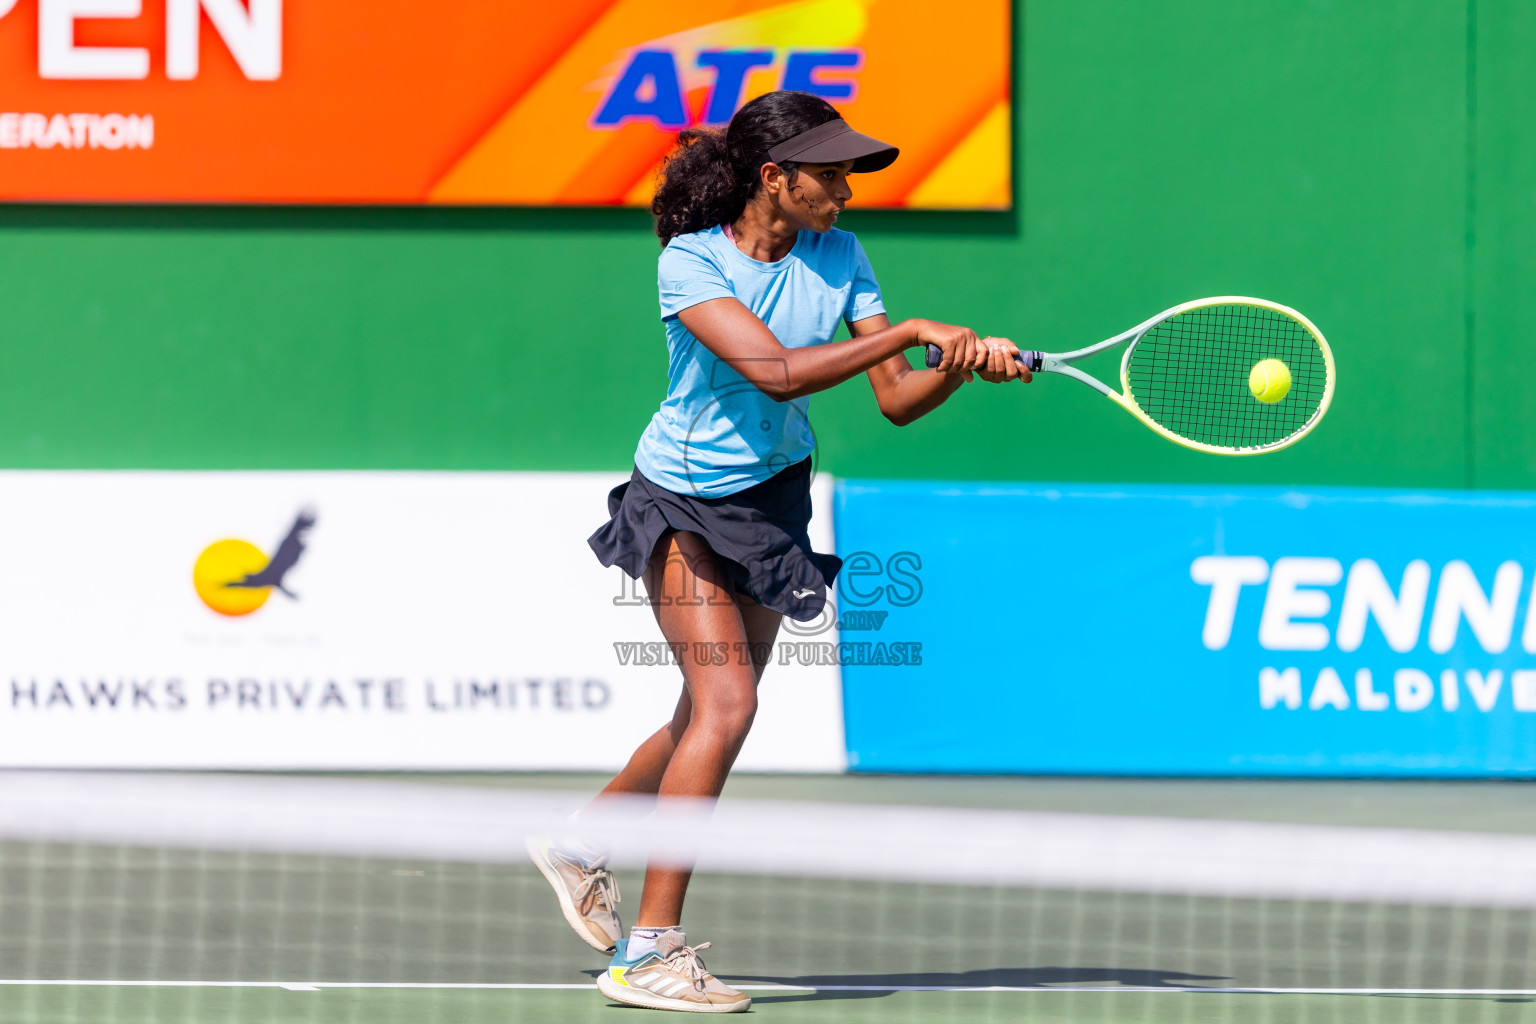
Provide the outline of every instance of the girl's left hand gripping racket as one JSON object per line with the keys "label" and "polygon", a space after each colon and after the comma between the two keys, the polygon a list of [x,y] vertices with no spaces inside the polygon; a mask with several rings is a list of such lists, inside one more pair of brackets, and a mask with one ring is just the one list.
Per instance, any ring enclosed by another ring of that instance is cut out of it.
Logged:
{"label": "girl's left hand gripping racket", "polygon": [[[1286,306],[1258,298],[1227,296],[1193,300],[1173,307],[1123,333],[1097,344],[1065,353],[1021,351],[1017,359],[1033,372],[1045,371],[1073,377],[1104,394],[1165,438],[1195,450],[1228,455],[1250,455],[1275,451],[1293,444],[1316,426],[1328,409],[1334,391],[1335,369],[1331,350],[1321,332],[1304,315]],[[1249,388],[1250,373],[1263,360],[1279,360],[1288,368],[1292,386],[1282,399],[1262,403]],[[1125,342],[1119,392],[1071,364]],[[927,366],[937,366],[943,353],[930,343],[926,355]]]}

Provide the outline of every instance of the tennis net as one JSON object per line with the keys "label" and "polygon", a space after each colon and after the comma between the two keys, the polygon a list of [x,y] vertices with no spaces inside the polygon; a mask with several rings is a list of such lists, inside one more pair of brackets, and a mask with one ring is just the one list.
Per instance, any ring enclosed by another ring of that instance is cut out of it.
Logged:
{"label": "tennis net", "polygon": [[691,943],[710,939],[709,967],[779,1019],[1022,1020],[1070,1018],[1302,1019],[1261,998],[1355,1000],[1324,1015],[1331,1019],[1385,1019],[1484,1020],[1536,997],[1536,835],[1183,818],[1164,816],[727,798],[716,808],[616,804],[572,821],[578,794],[367,779],[112,773],[6,773],[0,789],[0,1019],[9,1021],[580,1020],[606,1010],[591,981],[605,961],[568,932],[546,884],[522,852],[528,835],[574,835],[611,848],[630,916],[638,904],[638,869],[648,855],[699,862],[684,921]]}

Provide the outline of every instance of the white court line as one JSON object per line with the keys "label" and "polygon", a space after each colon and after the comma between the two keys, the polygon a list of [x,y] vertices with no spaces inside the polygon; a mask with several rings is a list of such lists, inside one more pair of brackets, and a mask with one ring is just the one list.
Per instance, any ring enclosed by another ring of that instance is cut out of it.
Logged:
{"label": "white court line", "polygon": [[[1053,986],[826,985],[734,984],[739,990],[767,992],[937,992],[960,993],[1119,993],[1339,995],[1521,996],[1536,997],[1536,989],[1364,988],[1278,987],[1137,986]],[[264,988],[303,991],[362,989],[383,990],[594,990],[593,983],[438,983],[416,982],[321,982],[144,980],[0,979],[0,986],[79,987],[224,988]]]}

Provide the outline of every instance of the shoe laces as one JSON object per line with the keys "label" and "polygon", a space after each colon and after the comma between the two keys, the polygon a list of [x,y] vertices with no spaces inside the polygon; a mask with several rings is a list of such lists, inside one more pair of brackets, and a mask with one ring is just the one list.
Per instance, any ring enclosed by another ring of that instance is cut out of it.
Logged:
{"label": "shoe laces", "polygon": [[697,953],[710,947],[711,943],[707,941],[695,946],[680,946],[665,958],[665,962],[673,969],[688,976],[696,989],[705,991],[707,981],[711,976]]}
{"label": "shoe laces", "polygon": [[590,864],[578,861],[576,865],[582,876],[573,893],[573,897],[578,903],[583,914],[589,912],[594,902],[613,911],[620,898],[616,879],[607,866],[607,858],[605,857]]}

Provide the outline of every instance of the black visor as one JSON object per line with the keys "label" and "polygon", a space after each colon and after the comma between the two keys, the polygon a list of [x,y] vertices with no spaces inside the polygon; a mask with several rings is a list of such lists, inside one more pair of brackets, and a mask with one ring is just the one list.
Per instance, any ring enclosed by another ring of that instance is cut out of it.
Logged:
{"label": "black visor", "polygon": [[870,172],[880,170],[890,165],[899,156],[898,148],[855,131],[841,118],[817,126],[769,149],[768,159],[776,163],[791,161],[803,163],[834,164],[849,160],[854,160],[852,172]]}

